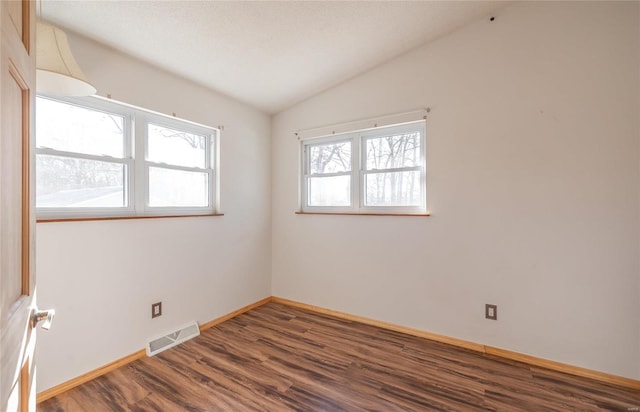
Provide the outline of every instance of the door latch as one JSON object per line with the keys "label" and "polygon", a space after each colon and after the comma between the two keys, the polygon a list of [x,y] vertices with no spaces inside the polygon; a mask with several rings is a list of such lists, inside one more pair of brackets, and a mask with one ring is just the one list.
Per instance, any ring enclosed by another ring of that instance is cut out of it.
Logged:
{"label": "door latch", "polygon": [[41,311],[36,308],[32,311],[30,322],[31,328],[35,328],[42,322],[41,327],[46,330],[50,329],[53,319],[55,315],[55,309]]}

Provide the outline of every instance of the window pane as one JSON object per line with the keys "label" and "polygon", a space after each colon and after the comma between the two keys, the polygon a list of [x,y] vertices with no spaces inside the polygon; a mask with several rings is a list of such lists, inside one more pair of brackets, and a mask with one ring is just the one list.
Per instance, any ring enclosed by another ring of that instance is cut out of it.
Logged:
{"label": "window pane", "polygon": [[125,186],[126,174],[126,166],[122,164],[91,160],[70,158],[60,156],[36,155],[36,207],[123,207],[127,206]]}
{"label": "window pane", "polygon": [[366,139],[366,170],[379,169],[387,169],[407,167],[413,167],[420,164],[420,145],[421,141],[419,132],[392,135],[383,137]]}
{"label": "window pane", "polygon": [[409,171],[407,172],[373,173],[365,175],[365,206],[421,206],[421,192],[420,171]]}
{"label": "window pane", "polygon": [[190,167],[197,167],[202,168],[206,167],[206,136],[197,135],[152,124],[148,124],[148,149],[147,160],[154,162]]}
{"label": "window pane", "polygon": [[36,108],[36,126],[37,146],[50,148],[63,151],[97,155],[104,155],[121,158],[124,156],[124,120],[122,116],[72,105],[44,98],[38,97]]}
{"label": "window pane", "polygon": [[351,202],[351,195],[350,191],[351,181],[351,176],[346,175],[342,176],[322,177],[310,177],[308,180],[308,206],[350,206]]}
{"label": "window pane", "polygon": [[337,143],[324,145],[316,145],[308,146],[309,154],[309,165],[308,169],[310,174],[335,173],[351,171],[351,142],[341,142]]}
{"label": "window pane", "polygon": [[208,206],[208,173],[175,170],[155,167],[149,167],[149,206],[156,207],[172,207],[183,206],[204,207]]}

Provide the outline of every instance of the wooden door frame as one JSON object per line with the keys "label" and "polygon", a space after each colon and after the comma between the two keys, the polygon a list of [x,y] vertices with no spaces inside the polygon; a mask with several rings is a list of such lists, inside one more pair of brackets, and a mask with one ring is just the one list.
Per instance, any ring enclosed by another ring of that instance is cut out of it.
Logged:
{"label": "wooden door frame", "polygon": [[[13,2],[2,1],[0,5],[0,62],[1,76],[0,89],[2,105],[0,109],[0,125],[14,119],[15,129],[12,125],[2,127],[2,149],[9,148],[11,152],[3,152],[2,157],[9,158],[13,152],[22,164],[15,170],[11,170],[11,162],[0,164],[3,171],[11,171],[10,175],[14,180],[3,180],[2,185],[8,184],[14,188],[3,188],[4,199],[15,197],[14,210],[16,214],[20,211],[20,221],[15,221],[15,232],[3,227],[5,242],[18,242],[21,251],[10,252],[6,256],[15,256],[15,266],[20,265],[19,272],[14,270],[16,291],[21,293],[19,297],[9,296],[0,308],[0,319],[2,354],[0,385],[0,407],[4,412],[10,399],[20,405],[20,412],[35,409],[35,370],[34,355],[36,334],[30,325],[30,319],[36,303],[35,260],[35,221],[34,217],[35,193],[33,165],[35,130],[35,32],[36,24],[34,0],[18,0]],[[8,102],[8,95],[15,96],[14,103],[20,98],[20,106]],[[20,126],[20,134],[13,133]],[[9,266],[2,269],[8,273]],[[16,18],[18,9],[21,17]],[[19,240],[17,233],[20,229]]]}

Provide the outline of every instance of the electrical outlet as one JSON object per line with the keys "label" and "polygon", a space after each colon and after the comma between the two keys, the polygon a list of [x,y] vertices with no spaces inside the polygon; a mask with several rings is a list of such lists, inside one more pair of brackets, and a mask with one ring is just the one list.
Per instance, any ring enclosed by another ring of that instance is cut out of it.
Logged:
{"label": "electrical outlet", "polygon": [[152,309],[151,314],[152,314],[152,318],[154,318],[158,317],[162,315],[162,302],[158,302],[151,305]]}
{"label": "electrical outlet", "polygon": [[485,318],[488,319],[493,320],[497,320],[497,305],[487,304],[485,306]]}

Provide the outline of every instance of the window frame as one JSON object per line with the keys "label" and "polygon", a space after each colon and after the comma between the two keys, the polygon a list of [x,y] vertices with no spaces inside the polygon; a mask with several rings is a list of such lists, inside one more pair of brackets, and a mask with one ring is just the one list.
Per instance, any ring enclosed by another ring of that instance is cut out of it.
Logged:
{"label": "window frame", "polygon": [[[331,211],[338,212],[348,212],[352,211],[357,198],[354,193],[354,189],[357,185],[357,181],[354,172],[354,168],[357,164],[356,159],[356,154],[354,143],[349,136],[339,135],[324,139],[313,139],[312,142],[305,145],[306,140],[302,142],[302,150],[304,158],[302,161],[303,166],[302,185],[303,211],[311,210],[319,212],[327,212]],[[344,176],[346,175],[350,176],[350,206],[308,206],[308,193],[309,186],[307,177],[323,177]],[[313,175],[309,173],[309,164],[310,154],[307,148],[315,146],[321,146],[339,143],[343,142],[351,142],[351,171],[346,172],[315,174]]]}
{"label": "window frame", "polygon": [[[165,116],[152,113],[145,113],[139,117],[145,121],[137,121],[137,128],[141,129],[136,135],[142,137],[135,142],[142,140],[139,153],[143,153],[142,159],[138,162],[143,170],[136,175],[143,181],[136,186],[143,189],[137,193],[139,199],[144,199],[142,210],[144,215],[185,215],[211,214],[216,212],[217,188],[218,184],[217,179],[218,174],[216,169],[217,159],[217,142],[216,133],[207,133],[216,130],[191,123],[186,122]],[[171,170],[190,171],[207,174],[209,187],[207,197],[209,206],[205,207],[165,206],[150,206],[149,179],[149,169],[152,167]],[[151,124],[206,137],[205,150],[206,155],[204,168],[183,166],[161,162],[156,162],[148,160],[149,139],[147,126]]]}
{"label": "window frame", "polygon": [[[219,129],[166,115],[98,96],[80,97],[62,97],[38,93],[37,97],[92,110],[110,113],[124,118],[123,131],[123,158],[62,151],[52,148],[38,147],[36,138],[35,155],[51,155],[72,158],[106,161],[113,163],[121,163],[126,165],[124,195],[129,205],[122,207],[40,207],[36,206],[36,220],[59,220],[148,217],[161,216],[210,215],[219,213]],[[149,207],[149,185],[148,166],[149,162],[161,168],[171,169],[207,171],[208,179],[208,207],[186,207],[182,206],[170,207]],[[192,168],[147,161],[148,143],[147,124],[153,124],[207,137],[205,168]]]}
{"label": "window frame", "polygon": [[[400,215],[409,214],[422,215],[427,214],[426,166],[426,119],[408,122],[400,123],[324,136],[313,137],[300,140],[299,172],[299,209],[301,213],[354,214],[395,214]],[[352,154],[351,181],[351,206],[315,206],[309,205],[308,181],[314,175],[309,173],[310,154],[308,148],[312,146],[320,146],[342,141],[351,141]],[[365,176],[377,173],[411,171],[420,170],[420,204],[416,206],[365,206],[366,189],[365,184]],[[391,134],[400,134],[419,131],[420,137],[419,166],[398,168],[368,170],[366,164],[366,140],[385,137]]]}

